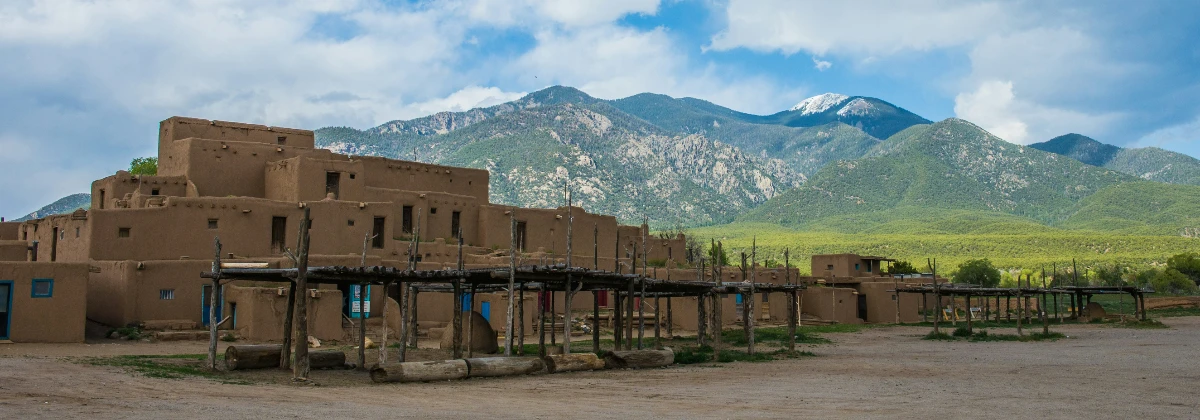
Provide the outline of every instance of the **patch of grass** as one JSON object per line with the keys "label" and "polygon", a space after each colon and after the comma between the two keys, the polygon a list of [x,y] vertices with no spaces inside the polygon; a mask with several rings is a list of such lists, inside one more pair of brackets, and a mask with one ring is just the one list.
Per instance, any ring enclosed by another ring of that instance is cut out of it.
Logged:
{"label": "patch of grass", "polygon": [[712,346],[707,346],[693,347],[682,347],[675,351],[675,363],[684,365],[691,364],[703,363],[712,361],[712,355],[713,351]]}
{"label": "patch of grass", "polygon": [[922,338],[928,340],[954,340],[955,338],[948,334],[944,332],[932,332],[932,331]]}
{"label": "patch of grass", "polygon": [[238,338],[231,333],[227,333],[221,337],[221,340],[227,342],[236,342]]}
{"label": "patch of grass", "polygon": [[1050,332],[1048,333],[1034,333],[1029,335],[1027,339],[1023,339],[1020,341],[1052,341],[1064,338],[1067,338],[1064,334],[1056,332]]}
{"label": "patch of grass", "polygon": [[1171,317],[1194,316],[1200,316],[1200,307],[1173,307],[1171,308],[1153,309],[1148,311],[1148,315],[1155,317]]}
{"label": "patch of grass", "polygon": [[[203,365],[207,356],[202,354],[181,354],[177,355],[132,355],[108,357],[92,357],[83,359],[83,362],[96,366],[111,366],[120,367],[137,373],[147,377],[158,378],[177,379],[189,377],[219,378],[221,374],[208,369]],[[218,355],[218,360],[223,359],[223,355]],[[227,383],[236,383],[236,381],[231,381]]]}
{"label": "patch of grass", "polygon": [[144,336],[143,332],[137,327],[121,327],[119,328],[111,329],[107,332],[106,337],[117,339],[138,340]]}
{"label": "patch of grass", "polygon": [[1170,327],[1155,319],[1149,319],[1143,320],[1132,319],[1122,322],[1114,323],[1114,326],[1126,328],[1143,329],[1169,329]]}
{"label": "patch of grass", "polygon": [[[769,352],[758,352],[751,354],[741,350],[722,350],[716,360],[720,363],[739,362],[763,362],[775,360],[815,356],[815,354],[807,351],[789,351],[784,348]],[[712,362],[714,350],[710,345],[695,347],[684,347],[675,351],[675,364],[692,364]]]}
{"label": "patch of grass", "polygon": [[958,327],[952,332],[952,336],[961,338],[966,337],[971,337],[973,332],[965,327]]}

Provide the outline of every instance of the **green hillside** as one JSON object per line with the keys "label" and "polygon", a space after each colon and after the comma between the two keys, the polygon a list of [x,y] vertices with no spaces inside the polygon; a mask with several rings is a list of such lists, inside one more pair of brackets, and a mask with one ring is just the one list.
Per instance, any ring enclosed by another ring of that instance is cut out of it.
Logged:
{"label": "green hillside", "polygon": [[928,126],[909,127],[878,146],[865,159],[839,162],[825,167],[800,187],[773,199],[740,217],[738,221],[775,223],[790,226],[811,226],[814,221],[831,217],[883,212],[901,208],[927,208],[1002,213],[1052,225],[1067,219],[1078,201],[1108,186],[1133,180],[1130,176],[1091,166],[1053,154],[1005,142],[971,123],[957,119],[950,119]]}
{"label": "green hillside", "polygon": [[1064,228],[1119,232],[1131,234],[1175,236],[1184,235],[1196,237],[1200,229],[1200,187],[1141,181],[1115,185],[1104,189],[1080,201],[1068,219],[1060,225]]}
{"label": "green hillside", "polygon": [[1187,155],[1152,147],[1142,148],[1123,148],[1102,143],[1083,135],[1075,134],[1067,134],[1042,143],[1030,145],[1030,147],[1070,157],[1090,165],[1100,166],[1147,180],[1177,184],[1200,185],[1200,161]]}

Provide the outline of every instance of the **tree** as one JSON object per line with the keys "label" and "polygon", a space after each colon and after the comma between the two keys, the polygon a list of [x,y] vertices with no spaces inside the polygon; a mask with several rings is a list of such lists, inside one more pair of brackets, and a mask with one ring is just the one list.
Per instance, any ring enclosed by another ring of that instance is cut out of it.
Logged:
{"label": "tree", "polygon": [[1117,266],[1111,267],[1100,266],[1092,270],[1092,283],[1099,286],[1122,286],[1126,284],[1125,280],[1123,279],[1124,271],[1123,269]]}
{"label": "tree", "polygon": [[158,159],[155,157],[138,157],[140,158],[135,158],[131,161],[129,171],[133,175],[157,175],[157,167]]}
{"label": "tree", "polygon": [[972,259],[961,264],[953,277],[953,282],[958,283],[964,283],[977,284],[983,287],[996,287],[1000,282],[1001,274],[988,259]]}
{"label": "tree", "polygon": [[712,243],[708,252],[707,255],[709,262],[714,265],[725,266],[729,266],[729,257],[727,251],[722,247],[718,254],[718,248],[715,243]]}
{"label": "tree", "polygon": [[911,263],[907,261],[896,261],[891,263],[887,269],[885,274],[889,274],[893,275],[900,274],[917,274],[920,272],[913,267]]}
{"label": "tree", "polygon": [[1168,267],[1168,269],[1160,271],[1149,281],[1157,293],[1169,293],[1173,295],[1178,295],[1195,293],[1197,289],[1197,285],[1189,277],[1177,270]]}
{"label": "tree", "polygon": [[1168,269],[1173,269],[1186,276],[1196,284],[1200,284],[1200,254],[1194,253],[1184,253],[1173,256],[1167,260],[1167,265]]}

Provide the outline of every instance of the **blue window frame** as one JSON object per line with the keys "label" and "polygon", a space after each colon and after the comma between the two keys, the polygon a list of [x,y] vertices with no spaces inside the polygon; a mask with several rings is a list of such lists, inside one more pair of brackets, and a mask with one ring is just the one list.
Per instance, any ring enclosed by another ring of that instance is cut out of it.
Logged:
{"label": "blue window frame", "polygon": [[36,278],[32,279],[31,298],[49,298],[53,296],[53,288],[54,280],[52,279],[41,278],[41,279]]}

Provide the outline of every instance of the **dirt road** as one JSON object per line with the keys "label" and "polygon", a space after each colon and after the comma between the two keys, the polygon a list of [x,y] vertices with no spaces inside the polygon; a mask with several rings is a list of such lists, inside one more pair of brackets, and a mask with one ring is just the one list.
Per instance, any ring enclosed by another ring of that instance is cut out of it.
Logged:
{"label": "dirt road", "polygon": [[[258,385],[229,385],[206,379],[156,379],[134,375],[117,368],[92,366],[61,359],[76,354],[202,352],[203,343],[83,346],[0,345],[0,418],[373,418],[396,417],[445,418],[852,418],[875,417],[900,418],[1200,418],[1200,401],[1195,388],[1200,382],[1200,317],[1165,318],[1171,329],[1145,330],[1074,324],[1055,329],[1071,337],[1053,342],[932,342],[919,339],[928,329],[917,327],[872,328],[861,332],[825,335],[836,343],[807,347],[819,356],[766,363],[736,363],[637,371],[609,371],[437,383],[373,385],[363,374],[361,385],[328,380],[326,386]],[[325,375],[346,375],[350,373],[314,372],[318,384]]]}

